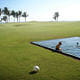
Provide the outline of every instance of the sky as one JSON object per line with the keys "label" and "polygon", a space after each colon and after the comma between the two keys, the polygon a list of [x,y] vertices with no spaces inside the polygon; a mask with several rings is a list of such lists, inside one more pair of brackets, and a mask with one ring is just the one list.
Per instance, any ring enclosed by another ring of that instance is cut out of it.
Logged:
{"label": "sky", "polygon": [[[59,12],[60,17],[59,15],[59,21],[79,21],[80,19],[80,0],[0,0],[0,8],[4,9],[2,8],[7,7],[8,7],[9,10],[13,10],[17,11],[21,10],[23,12],[28,12],[26,13],[30,16],[27,17],[27,21],[33,21],[31,20],[36,21],[54,21],[54,19],[52,18],[55,12]],[[23,21],[23,18],[22,19]]]}

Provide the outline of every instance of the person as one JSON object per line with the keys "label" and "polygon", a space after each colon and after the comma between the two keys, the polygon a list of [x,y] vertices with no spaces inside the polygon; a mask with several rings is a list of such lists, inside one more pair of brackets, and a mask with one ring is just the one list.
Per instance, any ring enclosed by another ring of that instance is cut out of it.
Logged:
{"label": "person", "polygon": [[77,48],[79,46],[79,42],[77,42]]}
{"label": "person", "polygon": [[56,50],[61,50],[60,46],[63,44],[60,42],[56,45]]}

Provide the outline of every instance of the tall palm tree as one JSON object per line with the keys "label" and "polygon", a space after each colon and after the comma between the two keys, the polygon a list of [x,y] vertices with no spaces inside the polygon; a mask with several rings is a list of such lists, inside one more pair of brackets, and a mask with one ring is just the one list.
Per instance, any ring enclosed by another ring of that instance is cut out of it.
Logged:
{"label": "tall palm tree", "polygon": [[[8,13],[9,11],[7,7],[4,7],[3,11],[2,11],[5,16],[8,16]],[[8,22],[8,18],[6,18],[7,20]]]}
{"label": "tall palm tree", "polygon": [[23,17],[25,18],[25,23],[26,21],[26,17],[30,16],[25,12],[24,12],[22,16]]}
{"label": "tall palm tree", "polygon": [[19,22],[20,22],[20,18],[22,13],[22,11],[18,11],[19,18]]}
{"label": "tall palm tree", "polygon": [[59,13],[60,12],[56,12],[55,11],[54,16],[53,18],[58,21]]}
{"label": "tall palm tree", "polygon": [[17,23],[18,21],[18,19],[19,15],[17,11],[15,14],[15,15],[17,19]]}
{"label": "tall palm tree", "polygon": [[0,22],[1,20],[1,15],[2,11],[0,7]]}
{"label": "tall palm tree", "polygon": [[12,9],[11,14],[14,18],[14,23],[15,21],[15,19],[16,15],[14,9],[13,11]]}
{"label": "tall palm tree", "polygon": [[10,18],[11,14],[9,9],[7,13],[9,20],[10,23]]}

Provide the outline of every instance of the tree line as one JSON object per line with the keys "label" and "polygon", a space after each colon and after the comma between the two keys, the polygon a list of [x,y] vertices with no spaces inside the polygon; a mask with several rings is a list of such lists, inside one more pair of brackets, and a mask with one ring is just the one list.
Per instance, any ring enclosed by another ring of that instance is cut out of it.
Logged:
{"label": "tree line", "polygon": [[[5,22],[10,22],[10,18],[12,15],[14,19],[14,23],[16,18],[18,23],[19,21],[20,23],[20,18],[23,17],[24,17],[26,23],[26,19],[29,15],[28,16],[27,12],[23,12],[19,10],[20,11],[10,10],[6,7],[3,8],[5,9],[1,9],[0,7],[0,23],[3,19]],[[53,19],[56,21],[58,21],[59,13],[60,12],[55,12],[53,16]]]}
{"label": "tree line", "polygon": [[12,15],[14,19],[14,23],[16,18],[18,23],[19,21],[20,23],[20,18],[23,17],[24,17],[26,23],[26,19],[29,15],[28,16],[27,12],[23,12],[19,10],[20,11],[10,10],[6,7],[3,8],[5,9],[1,9],[0,7],[0,23],[3,19],[5,22],[10,22],[10,18]]}

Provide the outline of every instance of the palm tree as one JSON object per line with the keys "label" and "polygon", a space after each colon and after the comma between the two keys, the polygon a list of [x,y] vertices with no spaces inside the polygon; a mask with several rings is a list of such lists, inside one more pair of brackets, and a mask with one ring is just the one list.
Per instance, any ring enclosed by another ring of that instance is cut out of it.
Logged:
{"label": "palm tree", "polygon": [[54,16],[53,18],[58,21],[59,13],[60,12],[56,12],[55,11]]}
{"label": "palm tree", "polygon": [[15,23],[15,19],[16,15],[14,10],[12,10],[11,14],[14,18],[14,21]]}
{"label": "palm tree", "polygon": [[[8,16],[9,11],[7,7],[4,7],[4,10],[2,11],[5,16]],[[5,18],[7,19],[9,18]],[[7,20],[7,21],[8,21],[9,20]]]}
{"label": "palm tree", "polygon": [[1,12],[2,12],[0,7],[0,15],[1,17]]}
{"label": "palm tree", "polygon": [[6,23],[7,21],[7,16],[3,16],[2,21],[3,19]]}
{"label": "palm tree", "polygon": [[1,15],[2,11],[0,7],[0,22],[1,20]]}
{"label": "palm tree", "polygon": [[9,20],[10,23],[10,18],[11,14],[9,9],[7,13]]}
{"label": "palm tree", "polygon": [[19,22],[20,22],[20,18],[22,13],[21,11],[18,11],[19,18]]}
{"label": "palm tree", "polygon": [[56,16],[55,16],[53,18],[56,22]]}
{"label": "palm tree", "polygon": [[24,12],[22,16],[23,17],[25,18],[25,23],[26,21],[26,17],[30,16],[25,12]]}
{"label": "palm tree", "polygon": [[15,14],[15,15],[17,19],[17,23],[18,21],[18,19],[19,15],[17,11]]}

